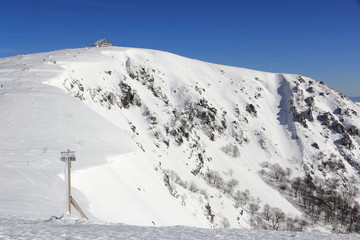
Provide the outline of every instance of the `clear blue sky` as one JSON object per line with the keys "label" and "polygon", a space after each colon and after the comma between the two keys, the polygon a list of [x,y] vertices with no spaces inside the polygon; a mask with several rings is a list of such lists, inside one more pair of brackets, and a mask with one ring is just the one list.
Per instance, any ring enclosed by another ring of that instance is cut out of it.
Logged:
{"label": "clear blue sky", "polygon": [[188,57],[216,63],[273,72],[295,73],[312,77],[325,83],[349,96],[360,96],[360,0],[196,0],[159,0],[97,0],[10,0],[1,2],[0,9],[0,57],[12,56],[17,54],[41,52],[69,48],[88,46],[100,38],[108,38],[114,45],[155,49],[167,51]]}

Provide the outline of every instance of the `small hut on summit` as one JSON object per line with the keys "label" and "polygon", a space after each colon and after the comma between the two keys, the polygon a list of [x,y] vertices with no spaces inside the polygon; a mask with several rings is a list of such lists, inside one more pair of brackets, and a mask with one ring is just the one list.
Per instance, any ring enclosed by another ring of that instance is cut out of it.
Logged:
{"label": "small hut on summit", "polygon": [[112,44],[108,41],[110,40],[105,39],[101,39],[99,40],[92,45],[94,47],[105,47],[112,46]]}

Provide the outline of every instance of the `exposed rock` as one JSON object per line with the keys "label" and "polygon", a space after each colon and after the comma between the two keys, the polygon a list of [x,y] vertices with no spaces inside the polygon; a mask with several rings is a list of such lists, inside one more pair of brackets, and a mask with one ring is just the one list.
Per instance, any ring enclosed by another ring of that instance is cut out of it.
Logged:
{"label": "exposed rock", "polygon": [[308,126],[306,122],[306,119],[304,115],[300,113],[294,112],[293,113],[294,121],[299,122],[303,127],[307,128]]}
{"label": "exposed rock", "polygon": [[137,95],[136,91],[132,90],[132,89],[130,86],[123,82],[121,82],[120,85],[121,91],[123,95],[122,94],[121,100],[120,98],[123,107],[127,109],[132,105],[136,105],[136,106],[140,107],[141,105],[140,97]]}
{"label": "exposed rock", "polygon": [[308,120],[312,122],[313,121],[314,121],[313,113],[311,108],[309,107],[307,111],[306,110],[305,114]]}
{"label": "exposed rock", "polygon": [[340,108],[337,108],[334,112],[336,114],[341,115],[345,112]]}
{"label": "exposed rock", "polygon": [[357,116],[357,112],[353,110],[348,108],[349,109],[346,109],[344,113],[345,113],[346,116],[351,116],[352,114],[356,116]]}
{"label": "exposed rock", "polygon": [[304,83],[305,81],[302,76],[298,76],[297,79],[300,83]]}
{"label": "exposed rock", "polygon": [[144,85],[152,92],[154,96],[161,99],[165,104],[169,103],[168,97],[167,96],[161,88],[160,86],[156,85],[155,80],[155,76],[152,74],[156,71],[153,69],[149,69],[145,67],[139,66],[128,66],[128,73],[130,78],[139,82]]}
{"label": "exposed rock", "polygon": [[310,93],[314,93],[315,92],[313,88],[314,87],[310,87],[305,90]]}
{"label": "exposed rock", "polygon": [[257,112],[253,104],[248,104],[246,108],[246,112],[247,111],[251,114],[256,117],[257,116]]}
{"label": "exposed rock", "polygon": [[351,127],[347,129],[347,131],[350,135],[354,136],[358,136],[359,134],[359,129],[355,126],[351,126]]}
{"label": "exposed rock", "polygon": [[338,133],[342,133],[341,134],[345,133],[345,129],[343,125],[342,124],[335,120],[332,125],[333,132],[334,131]]}
{"label": "exposed rock", "polygon": [[351,139],[349,135],[346,133],[342,136],[344,137],[340,140],[341,144],[349,149],[353,148],[353,144]]}
{"label": "exposed rock", "polygon": [[321,115],[319,115],[317,119],[324,125],[328,126],[329,127],[334,120],[334,116],[329,112],[327,112]]}
{"label": "exposed rock", "polygon": [[306,98],[305,100],[306,104],[310,107],[313,107],[314,105],[314,97],[311,96],[311,97]]}
{"label": "exposed rock", "polygon": [[319,147],[318,143],[312,143],[311,146],[317,149],[319,149]]}

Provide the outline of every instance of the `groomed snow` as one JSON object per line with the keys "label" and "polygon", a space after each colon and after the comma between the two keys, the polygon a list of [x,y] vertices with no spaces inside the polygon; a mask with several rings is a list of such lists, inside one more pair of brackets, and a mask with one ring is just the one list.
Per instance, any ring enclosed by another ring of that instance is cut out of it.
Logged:
{"label": "groomed snow", "polygon": [[76,239],[82,239],[103,240],[107,239],[142,240],[213,240],[289,240],[293,239],[300,240],[355,240],[359,239],[359,235],[339,235],[319,233],[281,232],[277,231],[273,231],[234,229],[205,229],[201,228],[177,226],[171,227],[144,227],[119,224],[101,224],[78,222],[68,220],[58,220],[50,219],[46,221],[42,220],[25,219],[21,219],[9,217],[0,217],[0,239],[4,240],[23,239],[51,240]]}

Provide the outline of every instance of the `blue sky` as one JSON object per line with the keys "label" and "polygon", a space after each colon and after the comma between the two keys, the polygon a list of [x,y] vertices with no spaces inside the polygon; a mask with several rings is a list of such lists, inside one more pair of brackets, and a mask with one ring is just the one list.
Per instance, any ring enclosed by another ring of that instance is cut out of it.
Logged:
{"label": "blue sky", "polygon": [[167,51],[188,57],[216,63],[273,72],[295,73],[312,77],[327,84],[349,96],[360,96],[360,0],[221,0],[216,1],[194,0],[168,1],[122,0],[13,0],[2,2],[0,10],[0,57],[70,48],[88,46],[100,38],[108,38],[114,45],[155,49]]}

